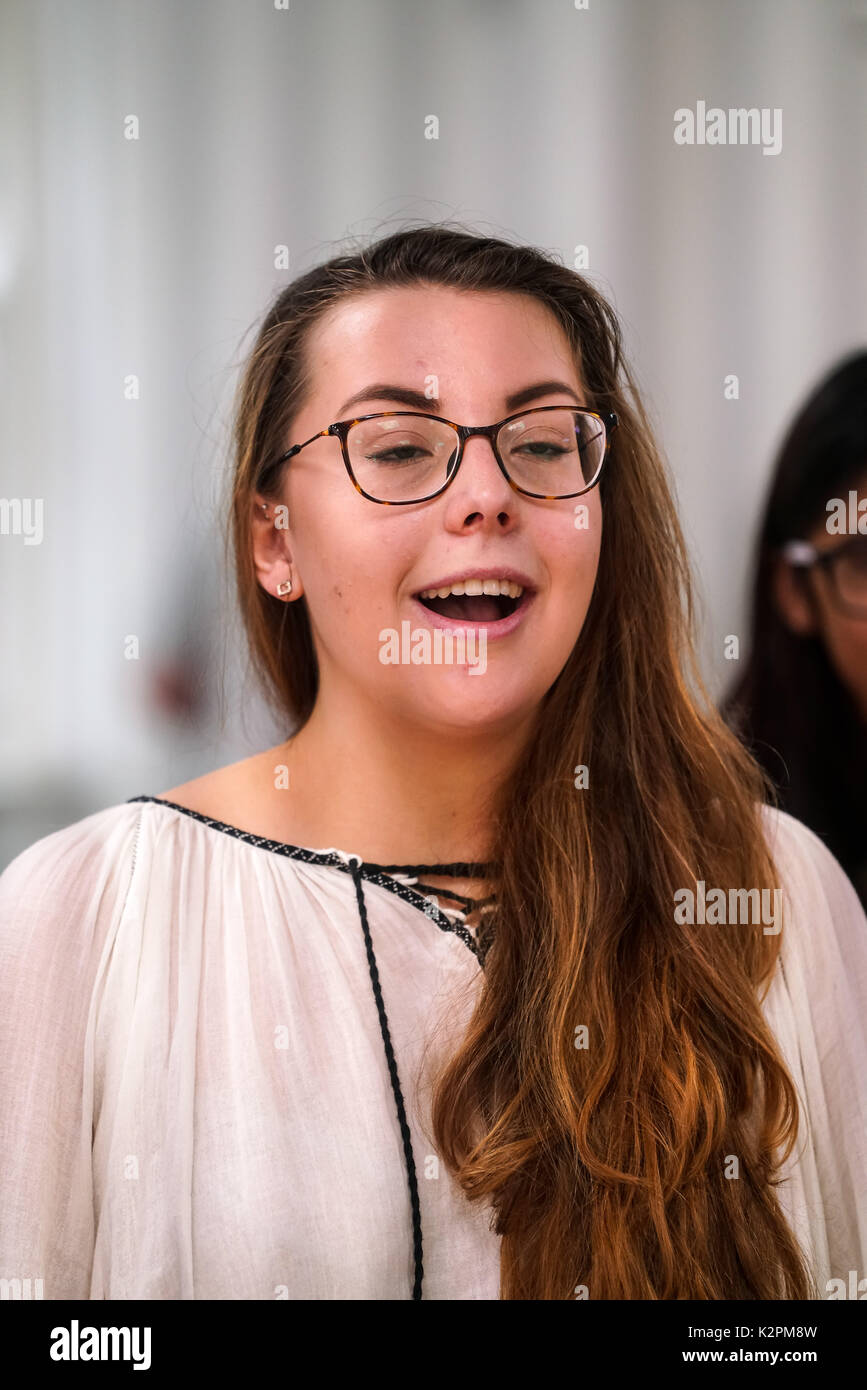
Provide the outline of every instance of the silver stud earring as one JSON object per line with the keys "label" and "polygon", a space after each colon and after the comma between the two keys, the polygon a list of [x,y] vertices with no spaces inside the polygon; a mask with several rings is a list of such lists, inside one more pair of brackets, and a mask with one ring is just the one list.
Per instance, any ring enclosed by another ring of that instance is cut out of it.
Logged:
{"label": "silver stud earring", "polygon": [[278,584],[276,592],[278,596],[283,597],[291,593],[292,591],[292,582],[290,578]]}

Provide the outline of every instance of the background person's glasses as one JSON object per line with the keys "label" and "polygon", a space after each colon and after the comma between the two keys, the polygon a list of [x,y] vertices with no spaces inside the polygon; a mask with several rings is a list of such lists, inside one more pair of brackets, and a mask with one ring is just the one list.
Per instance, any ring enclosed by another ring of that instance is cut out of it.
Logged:
{"label": "background person's glasses", "polygon": [[831,591],[838,607],[853,617],[867,618],[867,535],[854,536],[835,549],[821,552],[808,542],[801,540],[790,541],[782,549],[783,556],[792,566],[804,570],[815,568],[826,571],[831,581]]}
{"label": "background person's glasses", "polygon": [[442,493],[454,479],[460,465],[466,440],[477,434],[489,439],[498,465],[512,488],[523,495],[548,500],[579,496],[597,484],[618,418],[613,412],[603,413],[578,408],[551,406],[533,408],[486,427],[471,427],[415,411],[387,411],[334,423],[265,466],[259,481],[260,488],[273,470],[321,436],[339,437],[346,470],[355,488],[368,500],[386,505],[403,505],[427,500]]}

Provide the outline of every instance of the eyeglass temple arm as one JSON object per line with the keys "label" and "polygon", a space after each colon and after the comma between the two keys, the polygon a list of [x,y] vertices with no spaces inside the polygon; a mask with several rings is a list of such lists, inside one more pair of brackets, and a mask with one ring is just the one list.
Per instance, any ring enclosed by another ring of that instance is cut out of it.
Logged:
{"label": "eyeglass temple arm", "polygon": [[308,440],[303,443],[294,445],[278,458],[274,460],[270,467],[274,466],[287,460],[296,455],[299,451],[318,438],[336,433],[331,425],[313,435]]}

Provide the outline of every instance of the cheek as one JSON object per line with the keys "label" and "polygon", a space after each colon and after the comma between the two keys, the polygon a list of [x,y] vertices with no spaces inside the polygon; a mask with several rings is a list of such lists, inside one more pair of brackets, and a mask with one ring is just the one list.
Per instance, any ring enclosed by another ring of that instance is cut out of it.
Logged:
{"label": "cheek", "polygon": [[836,668],[840,674],[859,679],[862,685],[867,681],[867,622],[846,619],[836,615],[825,622],[825,639],[827,648]]}
{"label": "cheek", "polygon": [[289,513],[295,525],[289,539],[294,562],[303,582],[312,618],[321,630],[336,623],[366,631],[381,626],[382,615],[392,612],[395,592],[412,561],[413,543],[384,508],[376,509],[383,516],[373,515],[357,505],[351,488],[346,487],[347,498],[323,495],[319,505],[305,497],[304,504]]}
{"label": "cheek", "polygon": [[322,546],[299,552],[297,562],[311,614],[320,623],[338,623],[349,628],[356,628],[361,624],[369,625],[385,607],[384,585],[389,582],[389,556],[378,557],[345,541],[328,547]]}
{"label": "cheek", "polygon": [[822,629],[824,642],[830,663],[842,684],[858,699],[867,701],[867,622],[849,618],[839,612],[828,603],[824,603]]}
{"label": "cheek", "polygon": [[556,519],[558,524],[547,527],[539,542],[541,555],[545,556],[550,575],[552,590],[564,594],[573,605],[576,601],[589,602],[598,568],[601,545],[602,517],[601,509],[596,499],[588,503],[584,498],[572,511]]}

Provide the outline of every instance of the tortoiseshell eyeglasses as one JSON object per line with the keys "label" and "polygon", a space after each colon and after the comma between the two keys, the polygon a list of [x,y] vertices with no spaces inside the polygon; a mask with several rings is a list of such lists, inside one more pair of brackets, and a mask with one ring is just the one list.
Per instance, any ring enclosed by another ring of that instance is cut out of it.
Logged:
{"label": "tortoiseshell eyeglasses", "polygon": [[469,427],[440,417],[413,411],[385,411],[333,423],[303,443],[294,445],[263,469],[257,484],[263,488],[277,468],[319,437],[332,436],[339,438],[345,467],[353,486],[366,499],[384,505],[406,505],[426,501],[441,494],[455,480],[468,438],[478,435],[489,439],[497,464],[513,490],[525,496],[547,500],[578,497],[597,485],[618,421],[614,412],[602,413],[583,408],[541,406],[515,414],[487,427]]}

